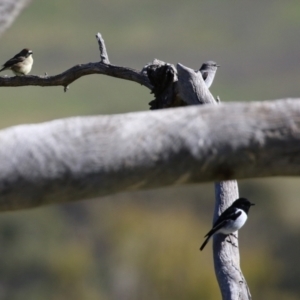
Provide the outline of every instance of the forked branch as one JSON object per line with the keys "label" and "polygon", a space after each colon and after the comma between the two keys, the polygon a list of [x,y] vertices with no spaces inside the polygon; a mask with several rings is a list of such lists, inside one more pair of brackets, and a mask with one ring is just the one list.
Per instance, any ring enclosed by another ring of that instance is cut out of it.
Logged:
{"label": "forked branch", "polygon": [[136,82],[152,90],[152,86],[146,74],[131,68],[112,65],[109,61],[104,40],[99,32],[96,36],[98,41],[100,52],[100,62],[88,63],[75,65],[75,66],[57,75],[51,76],[45,75],[39,76],[33,75],[6,77],[0,77],[0,87],[9,87],[32,86],[39,86],[43,87],[50,86],[64,86],[65,91],[70,84],[83,76],[95,74],[101,74]]}

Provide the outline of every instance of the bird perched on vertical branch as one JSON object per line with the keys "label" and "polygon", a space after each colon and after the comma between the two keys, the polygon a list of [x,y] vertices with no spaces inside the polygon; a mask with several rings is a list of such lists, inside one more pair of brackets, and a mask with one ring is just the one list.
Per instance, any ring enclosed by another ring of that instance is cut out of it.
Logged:
{"label": "bird perched on vertical branch", "polygon": [[25,48],[13,57],[3,64],[3,68],[0,71],[0,72],[7,69],[11,69],[14,74],[18,76],[20,76],[27,75],[31,70],[33,64],[33,60],[32,55],[33,54],[32,50]]}
{"label": "bird perched on vertical branch", "polygon": [[250,202],[247,198],[239,198],[233,202],[232,205],[227,208],[219,217],[214,224],[212,229],[205,235],[206,239],[200,248],[200,251],[202,251],[208,242],[211,237],[215,234],[222,233],[220,234],[228,235],[240,229],[244,225],[247,220],[250,207],[255,204]]}

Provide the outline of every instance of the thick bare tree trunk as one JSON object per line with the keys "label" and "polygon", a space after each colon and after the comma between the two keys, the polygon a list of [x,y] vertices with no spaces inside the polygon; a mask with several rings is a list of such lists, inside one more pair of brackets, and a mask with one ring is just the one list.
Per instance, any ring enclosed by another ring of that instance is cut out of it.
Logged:
{"label": "thick bare tree trunk", "polygon": [[21,209],[54,203],[76,201],[131,190],[141,190],[167,186],[225,180],[279,176],[300,176],[300,99],[288,100],[196,106],[148,112],[131,113],[112,116],[78,117],[37,124],[16,126],[0,131],[0,210]]}

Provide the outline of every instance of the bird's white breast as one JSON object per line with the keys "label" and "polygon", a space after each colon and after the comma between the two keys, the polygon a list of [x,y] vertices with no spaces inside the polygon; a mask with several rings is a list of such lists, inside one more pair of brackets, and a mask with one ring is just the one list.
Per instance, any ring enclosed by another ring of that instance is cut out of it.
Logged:
{"label": "bird's white breast", "polygon": [[31,55],[30,56],[26,58],[26,59],[19,63],[18,63],[11,67],[11,69],[15,75],[19,76],[26,75],[30,72],[32,67],[33,61],[33,59]]}
{"label": "bird's white breast", "polygon": [[33,62],[33,59],[31,55],[24,61],[23,66],[23,68],[24,74],[28,74],[31,70]]}
{"label": "bird's white breast", "polygon": [[241,212],[241,215],[235,220],[231,220],[227,221],[223,228],[218,231],[220,233],[228,235],[229,234],[234,232],[238,230],[244,225],[246,221],[248,216],[247,215],[242,209],[238,209],[237,212]]}

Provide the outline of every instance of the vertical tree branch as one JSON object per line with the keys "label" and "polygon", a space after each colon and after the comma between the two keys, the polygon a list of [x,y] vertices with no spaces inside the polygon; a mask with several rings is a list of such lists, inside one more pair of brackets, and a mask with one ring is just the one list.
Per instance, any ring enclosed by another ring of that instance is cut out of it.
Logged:
{"label": "vertical tree branch", "polygon": [[[251,295],[245,279],[240,268],[240,258],[238,244],[238,231],[233,236],[215,235],[213,239],[213,252],[215,272],[220,288],[223,300],[232,299],[246,300],[251,299]],[[214,223],[218,217],[233,201],[239,197],[238,185],[236,180],[231,181],[217,182],[215,184],[215,196],[216,198],[214,216]]]}
{"label": "vertical tree branch", "polygon": [[[215,235],[213,241],[213,251],[215,272],[220,288],[223,300],[247,300],[251,299],[251,295],[245,279],[240,268],[240,258],[238,244],[238,233],[236,232],[236,236],[229,240],[229,243],[225,242],[229,237],[222,235]],[[211,94],[204,81],[200,72],[196,72],[179,64],[178,65],[178,88],[180,97],[189,105],[200,104],[216,104],[220,102],[219,98],[215,99]],[[214,222],[223,211],[232,204],[232,202],[239,197],[238,185],[236,180],[215,183],[215,201]]]}
{"label": "vertical tree branch", "polygon": [[103,36],[99,33],[97,33],[96,36],[98,42],[100,54],[100,59],[101,59],[100,61],[105,64],[110,64],[110,63],[107,52],[104,40],[102,37]]}

